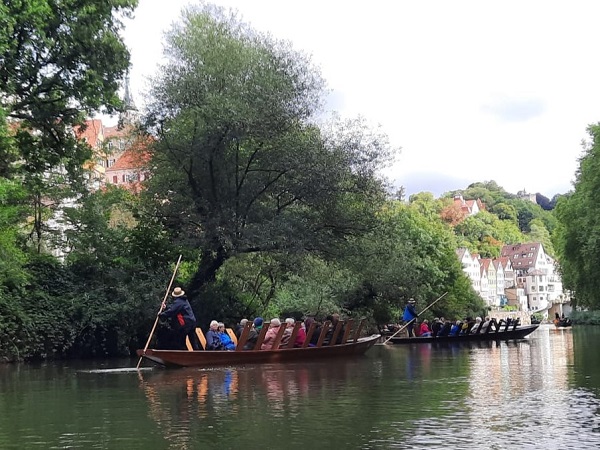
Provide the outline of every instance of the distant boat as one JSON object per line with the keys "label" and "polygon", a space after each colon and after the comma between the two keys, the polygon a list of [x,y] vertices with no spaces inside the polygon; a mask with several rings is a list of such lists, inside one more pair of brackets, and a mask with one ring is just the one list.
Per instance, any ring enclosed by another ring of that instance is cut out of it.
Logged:
{"label": "distant boat", "polygon": [[515,325],[507,326],[496,329],[488,328],[484,333],[460,334],[456,336],[417,337],[393,337],[389,339],[394,344],[409,344],[424,343],[447,342],[494,341],[521,339],[526,337],[538,328],[540,324],[524,325],[525,326]]}
{"label": "distant boat", "polygon": [[562,319],[555,318],[553,322],[556,327],[559,328],[564,328],[573,326],[571,320],[568,318],[560,318]]}

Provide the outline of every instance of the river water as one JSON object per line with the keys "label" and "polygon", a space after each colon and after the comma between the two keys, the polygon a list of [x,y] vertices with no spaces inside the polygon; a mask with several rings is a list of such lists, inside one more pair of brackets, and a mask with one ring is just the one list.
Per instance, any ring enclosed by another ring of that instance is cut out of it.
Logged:
{"label": "river water", "polygon": [[133,370],[138,360],[85,361],[38,364],[0,365],[0,449],[305,449],[583,449],[600,448],[600,354],[596,345],[600,340],[600,328],[586,327],[560,330],[544,325],[525,340],[498,343],[447,345],[376,346],[359,359],[342,359],[301,364],[233,367],[208,370],[192,369],[166,370],[145,364],[140,372]]}

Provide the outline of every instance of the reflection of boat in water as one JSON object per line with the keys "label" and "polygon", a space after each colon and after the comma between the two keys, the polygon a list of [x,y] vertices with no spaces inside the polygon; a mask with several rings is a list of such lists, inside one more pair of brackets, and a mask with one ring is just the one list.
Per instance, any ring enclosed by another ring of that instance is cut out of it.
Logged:
{"label": "reflection of boat in water", "polygon": [[[341,343],[328,344],[325,340],[329,327],[329,322],[325,322],[316,345],[309,345],[310,337],[313,333],[314,322],[308,331],[306,341],[303,347],[279,346],[284,330],[283,326],[279,332],[273,350],[243,350],[251,323],[247,324],[234,351],[222,350],[211,351],[175,350],[164,350],[150,349],[137,351],[138,355],[163,366],[182,367],[203,367],[274,363],[300,361],[310,361],[315,359],[362,355],[375,344],[380,337],[379,334],[361,338],[358,337],[364,324],[364,319],[354,329],[352,329],[352,324],[350,320],[342,334],[343,324],[340,320],[333,333],[331,341]],[[265,324],[259,336],[255,347],[259,349],[269,324]],[[294,342],[294,338],[290,338],[290,342]],[[354,333],[350,338],[350,331]],[[338,336],[342,337],[338,340]]]}
{"label": "reflection of boat in water", "polygon": [[508,326],[504,328],[500,327],[496,329],[489,328],[484,332],[480,333],[462,334],[455,336],[419,337],[394,337],[390,338],[390,342],[397,344],[430,343],[448,343],[467,342],[490,341],[496,341],[520,339],[524,338],[530,334],[538,328],[540,324],[522,326],[518,325]]}
{"label": "reflection of boat in water", "polygon": [[[354,398],[364,385],[364,373],[372,373],[372,359],[366,356],[355,358],[342,358],[335,361],[324,359],[308,362],[208,368],[182,368],[178,370],[154,370],[138,373],[140,391],[146,400],[148,417],[158,425],[157,439],[163,439],[170,445],[164,445],[159,448],[186,449],[207,448],[217,435],[220,439],[219,448],[236,448],[240,442],[252,448],[273,426],[277,426],[283,418],[306,417],[302,414],[320,414],[320,406],[313,412],[314,406],[329,399],[336,405],[336,397],[331,397],[332,393],[343,398]],[[344,408],[350,416],[353,410]]]}

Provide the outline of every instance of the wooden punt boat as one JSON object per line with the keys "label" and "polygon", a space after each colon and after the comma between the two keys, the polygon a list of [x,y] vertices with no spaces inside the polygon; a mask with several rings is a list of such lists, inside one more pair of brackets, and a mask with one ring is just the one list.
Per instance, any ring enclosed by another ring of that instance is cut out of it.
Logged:
{"label": "wooden punt boat", "polygon": [[[230,329],[228,331],[236,343],[236,350],[226,350],[208,351],[204,350],[194,351],[188,343],[188,350],[161,350],[155,349],[137,350],[138,356],[163,366],[170,367],[206,367],[251,364],[277,363],[292,361],[309,361],[313,359],[362,355],[382,337],[378,334],[359,338],[365,321],[364,319],[353,329],[353,321],[349,320],[345,326],[341,320],[332,331],[330,322],[324,323],[316,344],[313,346],[309,345],[315,330],[315,322],[310,325],[304,346],[299,348],[280,345],[285,326],[281,326],[278,334],[274,341],[272,350],[259,350],[269,327],[269,323],[265,323],[252,350],[243,350],[247,342],[252,322],[247,323],[238,341],[234,336]],[[302,322],[297,322],[288,341],[293,344]],[[200,328],[196,330],[200,343],[206,348],[206,340]],[[330,344],[325,340],[328,335],[331,342],[340,342],[336,344]]]}
{"label": "wooden punt boat", "polygon": [[395,344],[435,343],[442,342],[457,342],[492,341],[511,340],[524,338],[536,330],[541,325],[537,324],[531,325],[517,325],[494,328],[490,327],[484,332],[480,333],[464,334],[456,336],[419,337],[393,337],[388,341]]}

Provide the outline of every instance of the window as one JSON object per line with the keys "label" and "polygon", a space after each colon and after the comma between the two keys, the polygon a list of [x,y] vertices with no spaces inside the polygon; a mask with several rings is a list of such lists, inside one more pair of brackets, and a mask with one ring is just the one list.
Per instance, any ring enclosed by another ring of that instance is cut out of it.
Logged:
{"label": "window", "polygon": [[528,253],[528,257],[533,257],[533,253],[529,252],[531,253]]}
{"label": "window", "polygon": [[118,184],[118,179],[116,175],[114,176],[113,177],[113,182],[114,184]]}
{"label": "window", "polygon": [[539,277],[539,281],[542,282],[543,282],[543,277],[541,274]]}
{"label": "window", "polygon": [[534,296],[533,299],[535,302],[537,299],[537,297]]}
{"label": "window", "polygon": [[123,183],[126,182],[126,177],[124,173],[122,176],[122,181]]}
{"label": "window", "polygon": [[534,291],[536,291],[536,286],[531,286],[531,290]]}
{"label": "window", "polygon": [[115,159],[109,159],[108,162],[108,167],[112,167],[115,163]]}
{"label": "window", "polygon": [[539,291],[544,291],[544,286],[540,286],[539,289]]}

